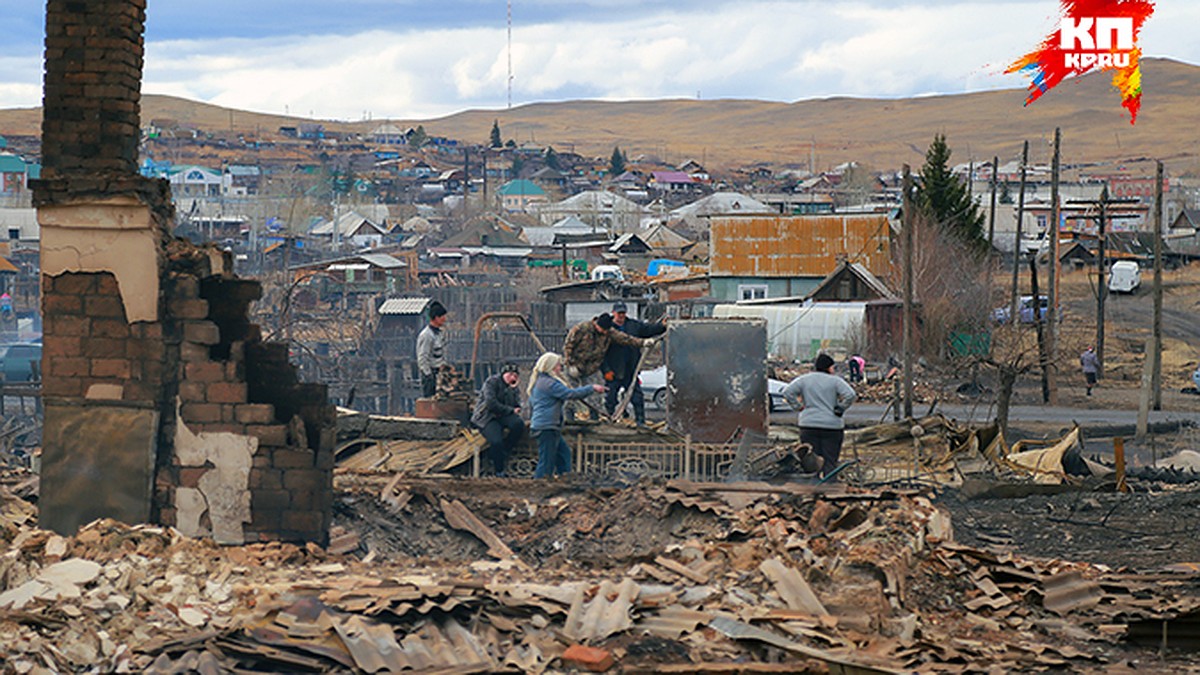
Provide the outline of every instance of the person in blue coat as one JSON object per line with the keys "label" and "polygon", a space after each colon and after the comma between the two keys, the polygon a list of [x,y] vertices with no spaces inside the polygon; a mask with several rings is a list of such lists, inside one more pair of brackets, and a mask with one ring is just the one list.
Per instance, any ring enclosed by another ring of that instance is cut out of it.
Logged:
{"label": "person in blue coat", "polygon": [[593,393],[602,393],[607,390],[603,385],[595,384],[572,388],[564,382],[562,356],[548,351],[539,358],[529,379],[528,396],[531,411],[530,430],[538,438],[538,460],[534,477],[539,478],[571,472],[571,450],[562,437],[563,405],[566,400],[585,398]]}

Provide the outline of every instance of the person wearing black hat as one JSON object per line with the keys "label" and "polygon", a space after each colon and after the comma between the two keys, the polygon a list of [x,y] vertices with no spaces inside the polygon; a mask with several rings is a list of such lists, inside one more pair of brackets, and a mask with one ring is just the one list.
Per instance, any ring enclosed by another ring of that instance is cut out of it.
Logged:
{"label": "person wearing black hat", "polygon": [[843,413],[856,400],[856,394],[851,386],[840,377],[833,375],[834,359],[827,354],[821,352],[814,361],[814,371],[795,378],[783,389],[782,396],[795,409],[799,411],[800,440],[810,446],[815,455],[821,459],[820,476],[826,476],[837,467],[844,435]]}
{"label": "person wearing black hat", "polygon": [[[631,400],[636,423],[640,427],[645,424],[645,412],[644,397],[641,391],[640,380],[636,370],[642,355],[640,347],[627,345],[614,342],[609,345],[600,368],[608,386],[608,391],[605,397],[606,412],[611,416],[615,411],[621,389],[632,390]],[[625,302],[618,300],[612,306],[613,331],[618,331],[637,338],[653,339],[663,334],[667,330],[663,322],[650,323],[628,318],[627,306]]]}
{"label": "person wearing black hat", "polygon": [[428,398],[436,395],[437,385],[437,373],[445,364],[445,351],[446,339],[442,329],[448,319],[448,311],[440,302],[433,300],[428,307],[429,322],[419,334],[416,343],[416,355],[418,371],[421,377],[422,397]]}
{"label": "person wearing black hat", "polygon": [[526,426],[521,416],[518,367],[513,362],[502,365],[501,371],[488,377],[480,390],[472,416],[472,423],[479,428],[489,445],[488,453],[493,465],[495,476],[506,477],[506,465],[512,451],[524,437]]}

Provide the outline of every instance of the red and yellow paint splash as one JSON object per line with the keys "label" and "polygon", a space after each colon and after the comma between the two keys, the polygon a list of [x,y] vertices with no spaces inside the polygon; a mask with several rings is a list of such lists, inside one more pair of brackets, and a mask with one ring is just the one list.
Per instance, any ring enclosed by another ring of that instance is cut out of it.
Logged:
{"label": "red and yellow paint splash", "polygon": [[[1006,69],[1005,73],[1022,72],[1032,78],[1025,104],[1029,105],[1068,77],[1079,75],[1094,69],[1113,71],[1113,85],[1121,92],[1122,104],[1131,114],[1131,124],[1135,123],[1141,104],[1141,76],[1139,62],[1141,51],[1137,44],[1141,28],[1154,10],[1154,3],[1147,0],[1062,0],[1061,9],[1063,18],[1127,17],[1132,19],[1134,47],[1128,52],[1114,48],[1107,53],[1121,54],[1121,65],[1085,64],[1070,62],[1070,55],[1078,53],[1061,48],[1062,27],[1054,31],[1034,50],[1014,62]],[[1090,50],[1098,54],[1103,52]]]}

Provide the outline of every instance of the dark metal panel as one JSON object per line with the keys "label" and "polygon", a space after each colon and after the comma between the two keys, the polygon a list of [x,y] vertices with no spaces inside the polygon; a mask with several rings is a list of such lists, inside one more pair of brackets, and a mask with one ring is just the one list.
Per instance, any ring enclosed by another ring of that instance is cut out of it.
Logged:
{"label": "dark metal panel", "polygon": [[106,517],[132,524],[149,522],[158,415],[156,410],[112,405],[73,405],[46,401],[39,501],[39,526],[66,535],[75,533],[79,527],[96,519]]}
{"label": "dark metal panel", "polygon": [[669,323],[667,337],[668,395],[668,418],[670,428],[681,435],[690,434],[695,441],[714,443],[731,441],[740,432],[750,431],[766,434],[768,410],[766,366],[766,323],[761,320],[692,320]]}

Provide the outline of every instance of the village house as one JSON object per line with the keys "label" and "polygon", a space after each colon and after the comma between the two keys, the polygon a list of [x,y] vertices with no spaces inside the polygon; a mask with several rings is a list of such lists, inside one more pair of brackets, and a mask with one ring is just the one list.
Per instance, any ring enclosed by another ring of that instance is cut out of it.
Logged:
{"label": "village house", "polygon": [[888,217],[883,214],[834,215],[778,216],[773,215],[715,216],[710,219],[710,280],[713,297],[730,302],[805,295],[815,289],[842,259],[860,263],[875,276],[885,275],[891,264],[891,228]]}
{"label": "village house", "polygon": [[531,180],[517,179],[506,183],[497,191],[503,210],[510,212],[527,212],[532,204],[544,203],[548,202],[545,190]]}

